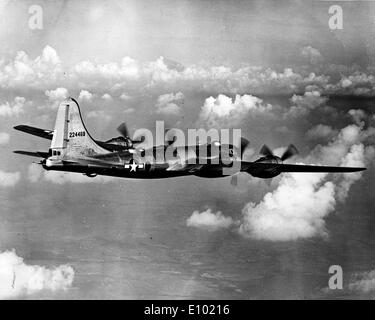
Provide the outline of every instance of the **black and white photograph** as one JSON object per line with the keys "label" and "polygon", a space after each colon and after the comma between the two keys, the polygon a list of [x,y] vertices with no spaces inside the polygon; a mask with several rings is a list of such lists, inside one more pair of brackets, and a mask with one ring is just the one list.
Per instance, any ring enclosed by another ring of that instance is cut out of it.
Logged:
{"label": "black and white photograph", "polygon": [[[106,0],[0,0],[0,300],[127,300],[148,301],[140,315],[164,315],[166,320],[179,317],[194,319],[199,315],[231,315],[231,300],[370,300],[375,298],[375,1],[295,0]],[[209,306],[191,302],[189,307],[170,306],[167,301],[210,301]]]}

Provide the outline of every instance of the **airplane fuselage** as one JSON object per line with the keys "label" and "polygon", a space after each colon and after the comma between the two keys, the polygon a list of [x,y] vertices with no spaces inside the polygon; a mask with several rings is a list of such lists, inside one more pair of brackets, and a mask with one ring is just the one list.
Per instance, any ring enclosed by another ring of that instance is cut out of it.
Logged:
{"label": "airplane fuselage", "polygon": [[[166,160],[168,146],[157,146],[147,150],[141,149],[132,149],[115,152],[102,155],[82,154],[67,157],[51,156],[41,163],[43,168],[49,171],[61,171],[76,172],[84,174],[90,177],[101,175],[141,179],[173,178],[174,177],[192,175],[209,178],[229,176],[223,172],[223,168],[230,166],[230,161],[224,161],[220,155],[214,155],[209,152],[204,154],[204,159],[200,157],[199,148],[195,146],[193,148],[185,146],[175,148],[176,154],[174,159]],[[168,170],[176,163],[183,162],[188,158],[192,157],[192,152],[195,157],[195,163],[200,164],[210,164],[210,166],[200,167],[194,166],[189,170],[185,171],[177,170]],[[100,161],[105,161],[112,166],[101,166]],[[145,160],[144,153],[152,155],[149,160]],[[234,147],[231,145],[227,145],[228,149]],[[205,145],[200,149],[204,150]],[[82,166],[82,162],[87,163]]]}

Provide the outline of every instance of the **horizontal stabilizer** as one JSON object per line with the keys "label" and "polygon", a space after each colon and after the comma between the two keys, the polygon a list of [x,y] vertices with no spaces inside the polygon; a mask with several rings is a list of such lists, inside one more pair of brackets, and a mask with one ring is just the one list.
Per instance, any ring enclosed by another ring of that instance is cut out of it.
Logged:
{"label": "horizontal stabilizer", "polygon": [[20,154],[30,156],[42,158],[48,158],[49,155],[48,152],[33,152],[27,151],[17,150],[12,152],[15,152],[13,153]]}
{"label": "horizontal stabilizer", "polygon": [[19,126],[15,126],[14,129],[33,135],[41,137],[47,139],[52,140],[53,136],[53,130],[51,130],[43,129],[25,125],[17,125]]}

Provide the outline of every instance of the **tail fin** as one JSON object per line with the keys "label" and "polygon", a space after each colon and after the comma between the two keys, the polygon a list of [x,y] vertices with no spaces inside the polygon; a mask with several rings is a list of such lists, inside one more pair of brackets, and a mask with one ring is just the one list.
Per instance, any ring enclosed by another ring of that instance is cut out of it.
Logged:
{"label": "tail fin", "polygon": [[107,153],[108,151],[98,145],[88,132],[82,120],[79,106],[77,101],[73,98],[69,98],[61,103],[58,109],[54,132],[52,142],[51,144],[52,156],[62,157],[65,156],[90,156],[90,155]]}

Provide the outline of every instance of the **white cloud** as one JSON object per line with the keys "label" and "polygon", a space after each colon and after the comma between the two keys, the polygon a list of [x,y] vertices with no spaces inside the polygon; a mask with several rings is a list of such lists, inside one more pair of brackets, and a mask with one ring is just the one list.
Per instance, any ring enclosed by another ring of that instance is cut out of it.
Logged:
{"label": "white cloud", "polygon": [[122,100],[128,100],[132,98],[128,95],[124,93],[122,93],[119,98]]}
{"label": "white cloud", "polygon": [[[329,175],[325,174],[305,173],[288,173],[283,175],[276,189],[266,194],[260,203],[248,202],[243,209],[243,216],[239,231],[243,236],[252,238],[279,241],[294,240],[300,238],[307,238],[315,236],[323,236],[327,235],[324,218],[335,209],[337,201],[343,202],[347,198],[350,186],[362,176],[362,172]],[[371,159],[374,150],[372,146],[365,146],[363,142],[367,134],[363,127],[355,125],[349,125],[341,130],[333,140],[325,146],[318,145],[305,160],[309,163],[318,163],[328,165],[353,166],[363,167],[367,159]]]}
{"label": "white cloud", "polygon": [[48,97],[50,101],[62,101],[68,98],[69,94],[67,89],[62,87],[60,87],[53,90],[47,90],[45,91],[45,95]]}
{"label": "white cloud", "polygon": [[133,108],[128,108],[123,111],[123,112],[127,114],[132,113],[136,110]]}
{"label": "white cloud", "polygon": [[25,104],[26,98],[17,96],[12,103],[7,102],[9,101],[4,102],[6,103],[0,104],[0,116],[9,116],[7,117],[17,116],[24,111],[23,109]]}
{"label": "white cloud", "polygon": [[263,103],[261,99],[251,95],[235,96],[234,100],[226,95],[221,94],[216,97],[218,98],[210,97],[206,99],[199,115],[199,121],[209,127],[219,127],[224,123],[227,127],[229,126],[238,125],[247,113],[254,116],[261,115],[259,114],[265,115],[269,114],[272,109],[271,105]]}
{"label": "white cloud", "polygon": [[188,218],[186,222],[188,227],[194,227],[210,231],[215,231],[221,229],[226,229],[232,226],[234,222],[231,217],[227,217],[223,215],[221,211],[213,213],[210,208],[200,213],[199,211],[194,211],[192,215]]}
{"label": "white cloud", "polygon": [[54,90],[47,90],[46,89],[45,94],[52,103],[53,104],[48,106],[48,107],[53,109],[57,109],[60,103],[69,97],[69,93],[67,89],[62,87],[59,87]]}
{"label": "white cloud", "polygon": [[111,116],[107,114],[109,113],[102,110],[92,110],[94,111],[89,111],[86,116],[88,117],[86,118],[95,118],[106,119],[104,120],[109,121],[111,118]]}
{"label": "white cloud", "polygon": [[336,134],[337,136],[338,131],[327,125],[319,124],[308,130],[306,134],[308,138],[313,139],[325,139],[329,140],[335,136]]}
{"label": "white cloud", "polygon": [[[364,144],[355,144],[350,147],[348,152],[342,159],[340,163],[341,166],[358,167],[365,167],[365,156],[366,150]],[[349,175],[345,175],[337,178],[338,182],[336,188],[336,195],[338,199],[342,202],[347,198],[349,190],[352,184],[357,181],[362,177],[362,172],[356,172]]]}
{"label": "white cloud", "polygon": [[[41,55],[32,61],[25,52],[21,51],[10,61],[0,64],[0,86],[4,88],[35,88],[42,89],[65,85],[69,89],[76,89],[89,90],[93,92],[97,89],[111,91],[119,89],[135,89],[139,88],[147,90],[160,89],[171,91],[177,91],[183,88],[214,93],[226,92],[232,94],[243,94],[251,91],[254,95],[270,93],[275,94],[288,94],[306,91],[318,91],[326,93],[334,93],[368,95],[373,94],[375,86],[375,78],[371,74],[371,69],[367,74],[350,68],[346,71],[335,65],[329,65],[325,68],[316,63],[321,56],[318,50],[311,47],[302,48],[302,53],[310,62],[309,68],[300,67],[298,71],[288,67],[281,71],[249,65],[245,65],[236,69],[222,65],[209,67],[196,65],[183,66],[172,63],[162,57],[150,62],[141,62],[128,57],[123,57],[120,62],[111,62],[100,64],[90,61],[82,61],[68,67],[64,65],[53,48],[46,46]],[[336,72],[344,73],[341,80],[333,81],[329,73]],[[327,72],[318,75],[316,72]],[[312,68],[315,72],[310,72]]]}
{"label": "white cloud", "polygon": [[0,170],[0,187],[11,187],[17,184],[20,179],[20,172],[7,172]]}
{"label": "white cloud", "polygon": [[287,113],[283,116],[287,118],[292,117],[305,116],[312,110],[322,105],[327,101],[327,97],[322,97],[319,91],[307,91],[302,95],[298,95],[294,94],[290,100],[292,104],[290,108]]}
{"label": "white cloud", "polygon": [[4,132],[0,132],[0,145],[5,144],[7,144],[9,142],[10,136],[8,133]]}
{"label": "white cloud", "polygon": [[371,270],[373,271],[366,272],[362,272],[354,274],[348,286],[349,290],[355,291],[359,291],[364,293],[368,293],[374,291],[375,289],[375,270]]}
{"label": "white cloud", "polygon": [[74,277],[74,271],[72,267],[68,265],[61,265],[52,269],[37,265],[29,265],[25,263],[22,257],[18,257],[14,249],[13,250],[0,253],[0,298],[3,299],[14,298],[39,292],[43,290],[49,290],[54,291],[67,289],[72,285]]}
{"label": "white cloud", "polygon": [[323,58],[319,50],[314,48],[310,46],[306,46],[302,48],[301,52],[302,56],[306,58],[311,64],[315,64],[323,61]]}
{"label": "white cloud", "polygon": [[181,109],[179,105],[183,102],[184,96],[182,92],[177,92],[176,94],[172,93],[164,94],[159,96],[157,100],[156,106],[156,111],[157,113],[168,114],[177,115],[180,113]]}
{"label": "white cloud", "polygon": [[63,78],[63,73],[60,59],[54,49],[48,45],[42,50],[42,55],[32,60],[28,56],[24,51],[18,51],[13,61],[11,61],[3,67],[0,71],[0,86],[4,88],[14,88],[27,86],[33,88],[42,88],[58,81],[56,80]]}
{"label": "white cloud", "polygon": [[243,210],[243,220],[240,227],[240,233],[245,236],[257,239],[264,239],[276,241],[281,240],[292,240],[326,234],[323,218],[333,209],[335,204],[334,191],[334,185],[330,182],[323,183],[326,174],[309,174],[294,173],[290,174],[285,174],[281,179],[279,185],[275,191],[266,194],[261,202],[258,204],[251,202],[246,205]]}
{"label": "white cloud", "polygon": [[88,102],[92,100],[93,96],[93,94],[86,90],[81,90],[79,94],[78,100],[79,99],[81,101],[88,101]]}
{"label": "white cloud", "polygon": [[101,98],[106,101],[108,101],[108,102],[113,100],[111,96],[112,95],[107,94],[109,93],[104,93],[106,94],[103,94]]}
{"label": "white cloud", "polygon": [[364,110],[360,109],[350,109],[348,112],[348,113],[353,119],[357,125],[362,125],[362,121],[364,121],[366,117],[366,112]]}

